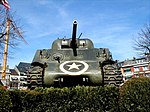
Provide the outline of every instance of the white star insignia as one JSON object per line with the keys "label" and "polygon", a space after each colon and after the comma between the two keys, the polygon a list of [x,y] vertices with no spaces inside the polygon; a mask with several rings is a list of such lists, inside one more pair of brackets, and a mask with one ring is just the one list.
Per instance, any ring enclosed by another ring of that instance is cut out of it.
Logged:
{"label": "white star insignia", "polygon": [[72,63],[72,65],[65,65],[69,67],[69,69],[67,70],[75,69],[79,70],[79,67],[82,66],[81,64],[77,65],[76,63]]}

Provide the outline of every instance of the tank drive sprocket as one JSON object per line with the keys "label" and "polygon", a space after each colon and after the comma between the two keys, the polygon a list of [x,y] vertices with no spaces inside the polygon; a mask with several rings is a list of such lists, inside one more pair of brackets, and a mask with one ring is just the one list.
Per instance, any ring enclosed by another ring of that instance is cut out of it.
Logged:
{"label": "tank drive sprocket", "polygon": [[37,87],[43,87],[43,74],[42,76],[43,72],[43,68],[39,66],[33,66],[35,67],[31,67],[28,71],[27,76],[27,85],[29,89],[33,89]]}
{"label": "tank drive sprocket", "polygon": [[121,71],[116,69],[118,68],[113,64],[108,64],[104,66],[103,65],[103,70],[104,74],[103,79],[104,77],[104,85],[112,85],[119,86],[122,82],[122,78]]}

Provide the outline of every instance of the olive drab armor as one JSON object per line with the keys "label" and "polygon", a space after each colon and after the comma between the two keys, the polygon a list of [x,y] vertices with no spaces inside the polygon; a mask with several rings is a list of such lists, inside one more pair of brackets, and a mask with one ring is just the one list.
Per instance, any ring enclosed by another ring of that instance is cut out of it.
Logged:
{"label": "olive drab armor", "polygon": [[85,38],[76,38],[77,26],[77,21],[74,21],[73,24],[72,38],[64,39],[65,38],[55,40],[52,44],[52,45],[51,49],[43,49],[37,50],[33,60],[31,64],[32,66],[29,70],[27,74],[27,83],[29,88],[42,87],[58,86],[61,87],[67,86],[82,85],[97,85],[95,86],[108,84],[119,85],[122,83],[122,77],[120,73],[121,73],[117,68],[115,61],[113,61],[111,52],[110,52],[108,48],[94,48],[93,42],[89,39]]}

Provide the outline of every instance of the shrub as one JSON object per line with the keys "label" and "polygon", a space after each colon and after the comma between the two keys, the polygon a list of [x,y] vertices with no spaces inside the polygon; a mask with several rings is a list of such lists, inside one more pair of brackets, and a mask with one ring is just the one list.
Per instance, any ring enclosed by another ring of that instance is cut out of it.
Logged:
{"label": "shrub", "polygon": [[0,111],[5,112],[9,112],[12,106],[11,100],[10,99],[9,92],[1,86],[0,87]]}
{"label": "shrub", "polygon": [[15,91],[10,91],[11,100],[13,105],[11,109],[13,112],[23,112],[21,111],[29,112],[33,112],[38,110],[38,106],[39,104],[42,100],[41,96],[42,98],[42,96],[40,92],[35,91],[31,90],[32,91],[26,90],[27,91],[23,90],[13,90]]}
{"label": "shrub", "polygon": [[13,112],[22,112],[23,110],[23,102],[22,102],[24,98],[24,97],[26,94],[26,92],[18,90],[11,90],[13,91],[9,91],[9,96],[10,94],[11,101],[13,105],[11,109]]}
{"label": "shrub", "polygon": [[38,111],[49,111],[66,112],[74,111],[79,112],[85,112],[100,111],[98,112],[107,111],[116,111],[118,110],[119,90],[117,87],[105,86],[107,87],[92,87],[76,86],[78,87],[68,88],[48,88],[41,90],[43,89],[36,89],[36,91],[40,91],[43,92],[43,97],[41,104],[39,104],[40,110]]}
{"label": "shrub", "polygon": [[42,101],[43,102],[39,103],[38,107],[38,111],[47,111],[62,112],[66,111],[65,105],[67,108],[67,103],[68,103],[70,99],[69,100],[70,93],[70,89],[68,88],[61,88],[63,89],[59,88],[55,88],[51,87],[52,88],[39,89],[37,89],[34,91],[38,91],[42,92]]}
{"label": "shrub", "polygon": [[122,86],[118,88],[119,87],[111,86],[103,86],[105,87],[99,86],[95,87],[87,86],[79,86],[67,88],[68,87],[62,88],[37,88],[34,90],[17,90],[9,91],[0,87],[0,110],[4,112],[10,112],[8,111],[17,112],[43,112],[45,111],[50,112],[48,111],[55,112],[107,112],[140,112],[149,112],[150,110],[150,79],[142,77],[143,78],[135,78],[128,81]]}
{"label": "shrub", "polygon": [[145,77],[140,77],[142,78],[135,78],[128,81],[120,88],[120,110],[123,112],[131,111],[138,112],[149,112],[150,110],[150,104],[149,106],[150,102],[150,79]]}

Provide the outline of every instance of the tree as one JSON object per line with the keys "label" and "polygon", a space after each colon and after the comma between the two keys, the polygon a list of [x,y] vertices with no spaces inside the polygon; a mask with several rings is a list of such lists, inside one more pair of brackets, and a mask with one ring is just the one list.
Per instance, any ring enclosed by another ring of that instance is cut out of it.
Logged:
{"label": "tree", "polygon": [[134,46],[133,47],[137,52],[140,56],[150,55],[150,24],[146,24],[141,30],[138,34],[137,38],[134,39]]}
{"label": "tree", "polygon": [[22,37],[23,31],[19,25],[18,20],[15,20],[14,17],[14,13],[13,15],[10,11],[6,10],[5,9],[4,7],[0,5],[0,52],[1,56],[0,57],[2,57],[4,49],[4,46],[6,42],[5,43],[6,39],[5,41],[6,29],[6,23],[7,19],[10,19],[11,23],[10,25],[9,38],[9,43],[8,45],[12,48],[16,48],[18,44],[18,41],[22,41],[23,40],[26,44],[26,42],[23,37],[23,35]]}
{"label": "tree", "polygon": [[20,39],[16,37],[20,37],[24,42],[26,42],[23,37],[22,35],[21,28],[17,26],[19,25],[16,24],[16,22],[13,17],[11,13],[10,15],[8,4],[9,3],[5,1],[1,1],[0,3],[2,4],[2,2],[6,9],[7,10],[5,10],[1,8],[0,9],[0,15],[2,15],[4,16],[1,16],[0,21],[0,47],[3,48],[4,48],[4,53],[1,54],[5,55],[3,57],[3,65],[2,80],[5,80],[6,72],[7,61],[8,53],[8,46],[15,47],[17,45],[15,40],[16,40]]}

